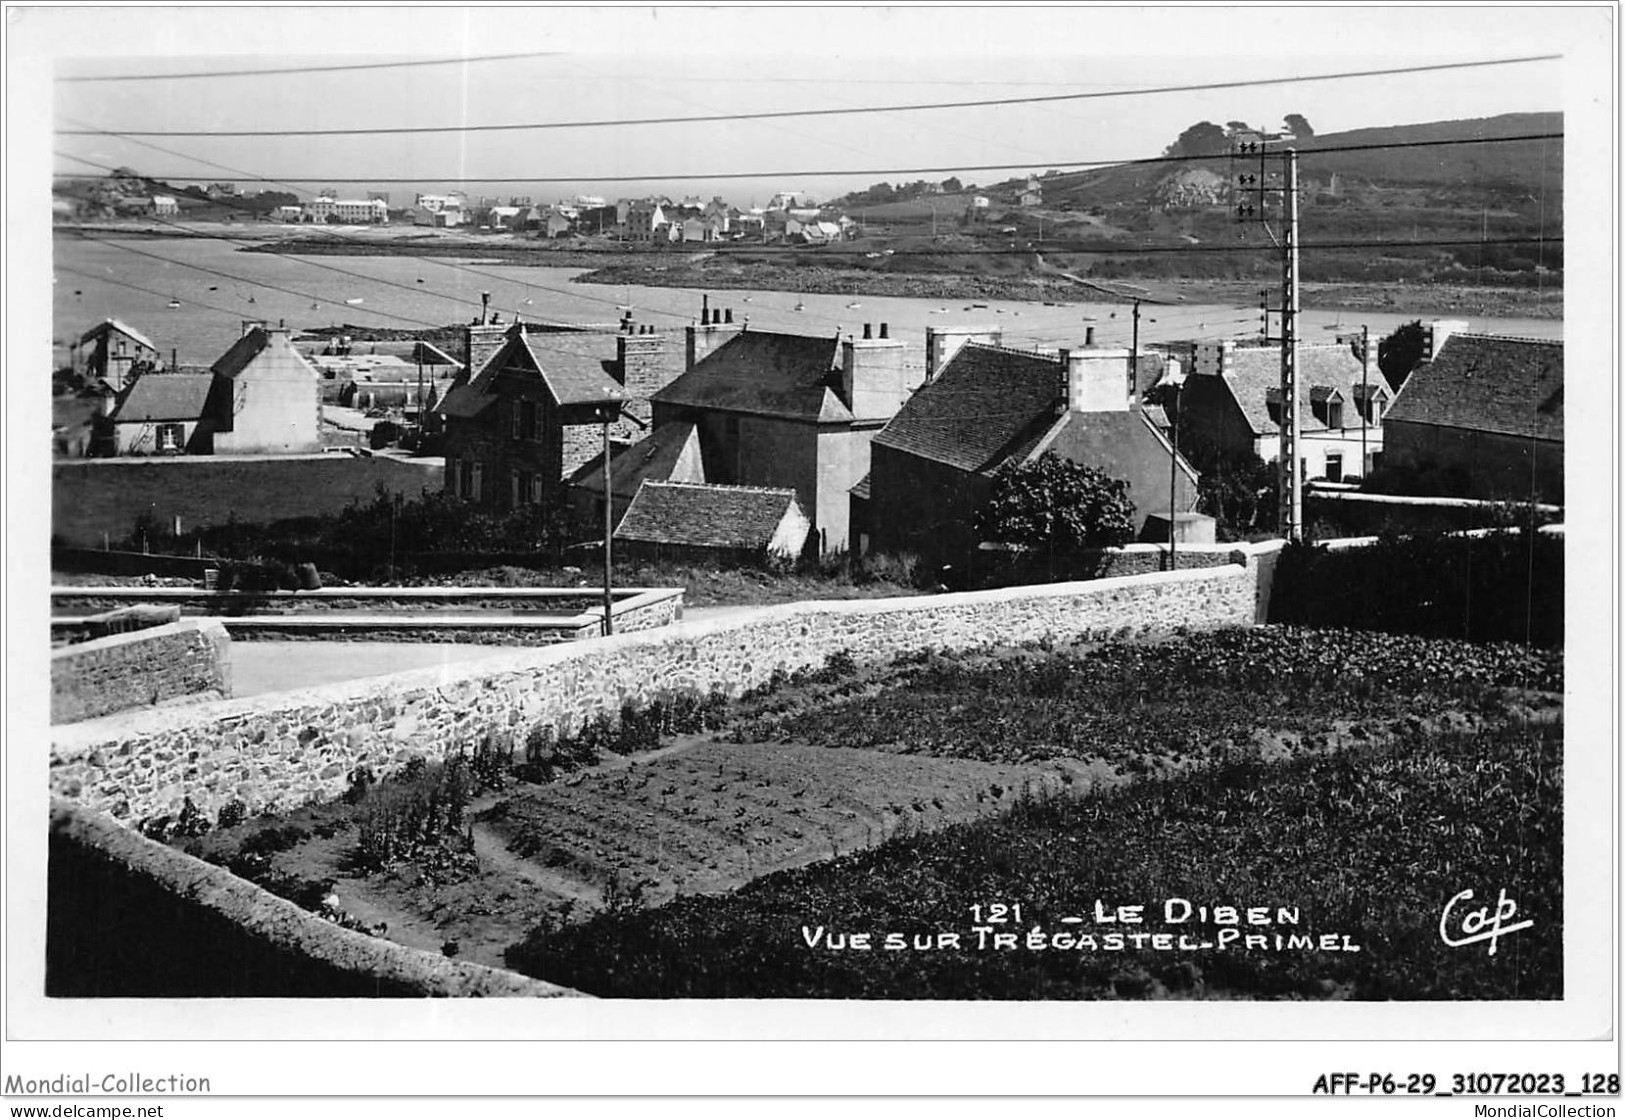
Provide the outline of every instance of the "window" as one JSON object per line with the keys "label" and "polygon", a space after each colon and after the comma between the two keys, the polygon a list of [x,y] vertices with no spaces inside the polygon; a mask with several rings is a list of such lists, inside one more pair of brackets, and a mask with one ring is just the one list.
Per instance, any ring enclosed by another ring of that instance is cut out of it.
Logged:
{"label": "window", "polygon": [[1341,482],[1343,475],[1342,463],[1343,457],[1341,453],[1328,453],[1326,457],[1325,476],[1329,482]]}
{"label": "window", "polygon": [[522,420],[522,411],[517,401],[511,407],[511,439],[519,440],[524,438],[524,430]]}
{"label": "window", "polygon": [[185,440],[185,429],[183,424],[176,423],[157,424],[156,435],[156,447],[158,451],[180,451],[184,448]]}
{"label": "window", "polygon": [[523,504],[525,492],[522,473],[516,472],[510,472],[510,507],[517,509]]}
{"label": "window", "polygon": [[1335,429],[1343,428],[1342,402],[1333,400],[1327,402],[1327,427]]}
{"label": "window", "polygon": [[483,464],[475,461],[472,465],[470,496],[471,500],[478,502],[483,499]]}
{"label": "window", "polygon": [[536,440],[541,438],[540,426],[538,412],[535,402],[527,401],[520,402],[521,424],[522,438]]}

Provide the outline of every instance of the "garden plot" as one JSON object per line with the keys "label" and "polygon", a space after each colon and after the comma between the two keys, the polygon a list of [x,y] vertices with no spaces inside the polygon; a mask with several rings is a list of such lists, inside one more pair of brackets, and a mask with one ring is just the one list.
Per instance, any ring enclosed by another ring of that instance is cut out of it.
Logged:
{"label": "garden plot", "polygon": [[549,786],[528,789],[497,804],[476,822],[504,841],[509,851],[570,878],[588,889],[637,889],[646,902],[662,902],[677,894],[725,892],[762,874],[869,847],[903,832],[926,831],[1008,808],[1016,799],[1073,785],[1082,772],[1063,763],[1027,766],[917,757],[791,743],[757,744],[703,743],[621,771],[598,771]]}
{"label": "garden plot", "polygon": [[[1247,773],[1253,782],[1294,761],[1479,734],[1507,725],[1553,727],[1560,748],[1562,664],[1559,652],[1335,632],[1254,628],[1151,643],[1113,642],[915,655],[866,669],[838,656],[821,670],[784,675],[740,698],[677,696],[575,729],[567,741],[541,726],[515,739],[490,739],[438,766],[419,763],[381,785],[359,770],[345,799],[266,823],[224,813],[215,832],[196,814],[143,826],[335,921],[412,945],[499,966],[520,961],[554,981],[550,937],[588,921],[595,927],[677,907],[689,915],[772,887],[781,877],[845,863],[872,849],[924,852],[956,829],[987,827],[1030,806],[1206,773]],[[1046,873],[1055,853],[1018,857],[1016,845],[1000,841],[992,865],[1013,890]],[[1222,815],[1169,823],[1200,852],[1235,832]],[[922,881],[899,869],[899,899]],[[1280,851],[1266,829],[1248,842]],[[1118,812],[1103,801],[1092,820]],[[1542,747],[1558,768],[1561,749]],[[859,977],[853,990],[879,990]]]}

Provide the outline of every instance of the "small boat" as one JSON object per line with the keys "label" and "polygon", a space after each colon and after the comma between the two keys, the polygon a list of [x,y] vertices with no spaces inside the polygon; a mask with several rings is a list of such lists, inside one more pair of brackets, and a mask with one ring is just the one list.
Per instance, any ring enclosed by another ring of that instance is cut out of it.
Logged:
{"label": "small boat", "polygon": [[208,291],[212,292],[218,290],[218,286],[212,286],[212,285],[207,288]]}
{"label": "small boat", "polygon": [[802,301],[798,301],[794,308],[794,311],[799,312],[804,311],[804,304]]}
{"label": "small boat", "polygon": [[352,298],[344,300],[347,305],[358,305],[364,302],[364,298]]}
{"label": "small boat", "polygon": [[166,306],[170,309],[179,309],[182,305],[178,299],[172,298]]}
{"label": "small boat", "polygon": [[858,302],[853,302],[846,305],[847,309],[857,309],[862,305]]}
{"label": "small boat", "polygon": [[319,309],[320,305],[318,302],[314,302],[310,305],[310,309],[313,310]]}
{"label": "small boat", "polygon": [[424,284],[425,280],[422,278],[417,278],[416,283],[420,284]]}

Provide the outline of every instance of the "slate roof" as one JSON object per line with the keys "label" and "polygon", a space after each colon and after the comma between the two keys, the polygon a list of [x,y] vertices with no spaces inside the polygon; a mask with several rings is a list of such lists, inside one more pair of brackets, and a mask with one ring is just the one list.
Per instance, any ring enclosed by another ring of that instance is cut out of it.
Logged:
{"label": "slate roof", "polygon": [[1062,389],[1060,362],[1054,357],[967,341],[933,381],[919,389],[876,437],[874,443],[971,472],[991,471],[1007,459],[1031,449],[1055,422]]}
{"label": "slate roof", "polygon": [[849,493],[855,498],[862,500],[869,500],[872,494],[871,473],[866,473],[861,480],[850,489]]}
{"label": "slate roof", "polygon": [[319,379],[318,371],[298,352],[285,332],[271,332],[255,326],[238,339],[211,367],[213,373],[233,380],[252,364],[258,362],[257,374],[274,378],[305,379],[313,382]]}
{"label": "slate roof", "polygon": [[197,421],[203,414],[214,379],[214,374],[161,373],[144,375],[136,380],[112,416],[113,423]]}
{"label": "slate roof", "polygon": [[[1052,451],[1067,459],[1100,469],[1113,478],[1167,477],[1168,458],[1173,452],[1171,445],[1158,429],[1154,418],[1139,410],[1102,412],[1068,412],[1043,441],[1041,451]],[[1181,454],[1178,459],[1179,466],[1194,483],[1198,475]],[[1155,496],[1145,495],[1139,504],[1146,508],[1155,507],[1157,498],[1165,496],[1166,486]]]}
{"label": "slate roof", "polygon": [[1454,333],[1447,338],[1436,359],[1413,370],[1384,418],[1389,421],[1422,423],[1562,442],[1563,342]]}
{"label": "slate roof", "polygon": [[[641,440],[613,456],[611,462],[611,491],[614,496],[634,497],[644,481],[664,482],[673,480],[674,474],[686,474],[690,468],[697,474],[702,474],[699,443],[695,424],[690,423],[672,423],[661,426]],[[602,455],[600,454],[579,469],[570,479],[571,484],[601,495],[603,488]],[[678,477],[677,481],[697,482],[703,479]]]}
{"label": "slate roof", "polygon": [[852,414],[836,393],[839,341],[835,336],[815,337],[742,329],[688,371],[651,396],[653,402],[724,411],[771,415],[807,421],[832,422],[852,421]]}
{"label": "slate roof", "polygon": [[647,481],[643,483],[613,536],[619,540],[686,546],[757,550],[766,548],[788,514],[800,508],[794,490]]}
{"label": "slate roof", "polygon": [[562,406],[576,404],[598,404],[623,400],[626,394],[612,375],[617,368],[614,335],[594,332],[550,332],[544,341],[532,338],[518,322],[509,329],[504,346],[491,357],[473,379],[448,391],[439,408],[447,416],[466,418],[479,415],[502,395],[496,382],[505,376],[535,374],[556,403]]}
{"label": "slate roof", "polygon": [[79,339],[80,345],[110,330],[118,330],[141,345],[156,351],[156,345],[143,334],[117,318],[109,318],[86,331]]}

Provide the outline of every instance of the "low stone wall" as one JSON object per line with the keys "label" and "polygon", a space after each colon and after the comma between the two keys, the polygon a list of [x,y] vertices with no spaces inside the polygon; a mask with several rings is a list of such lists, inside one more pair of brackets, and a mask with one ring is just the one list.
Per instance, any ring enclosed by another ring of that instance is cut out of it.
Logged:
{"label": "low stone wall", "polygon": [[95,812],[53,798],[50,827],[46,926],[46,995],[55,998],[138,997],[560,997],[582,993],[519,975],[402,946],[339,927],[219,868],[149,839]]}
{"label": "low stone wall", "polygon": [[229,638],[223,625],[213,621],[189,620],[75,644],[52,652],[51,722],[68,723],[187,697],[230,696]]}
{"label": "low stone wall", "polygon": [[[978,551],[970,578],[974,586],[981,588],[1008,587],[1047,582],[1059,579],[1099,579],[1171,571],[1167,544],[1138,543],[1119,547],[1087,551],[1062,560],[1052,560],[1035,551],[985,547]],[[1233,563],[1239,546],[1235,544],[1203,545],[1180,545],[1175,550],[1173,569],[1184,570],[1224,566]]]}
{"label": "low stone wall", "polygon": [[1225,567],[1073,583],[909,598],[787,604],[715,621],[631,633],[482,659],[449,683],[437,669],[178,710],[161,710],[58,728],[54,733],[49,777],[53,792],[131,823],[180,809],[186,796],[211,817],[229,800],[241,800],[250,812],[285,810],[342,793],[349,773],[363,761],[382,777],[416,757],[437,758],[489,735],[521,738],[531,726],[545,722],[566,734],[600,713],[616,717],[623,703],[639,704],[673,692],[740,692],[769,680],[775,671],[821,666],[836,651],[870,662],[925,648],[956,649],[1103,634],[1138,634],[1253,623],[1256,611],[1257,567],[1248,549]]}
{"label": "low stone wall", "polygon": [[[115,608],[169,606],[192,614],[219,617],[234,640],[263,640],[457,642],[534,646],[598,637],[602,632],[602,595],[581,589],[356,588],[240,594],[180,588],[117,589],[60,587],[52,589],[53,632],[67,636],[77,630],[77,613]],[[632,632],[667,626],[682,616],[684,592],[681,588],[617,588],[612,608],[615,632]]]}

